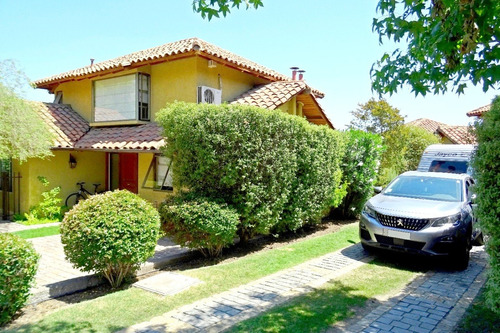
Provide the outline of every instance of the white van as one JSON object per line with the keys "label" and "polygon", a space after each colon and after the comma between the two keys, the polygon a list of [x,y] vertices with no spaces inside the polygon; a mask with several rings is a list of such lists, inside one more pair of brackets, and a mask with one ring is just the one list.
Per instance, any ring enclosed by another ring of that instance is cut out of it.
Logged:
{"label": "white van", "polygon": [[472,175],[472,169],[469,164],[476,146],[476,145],[439,144],[434,144],[426,148],[420,161],[417,171],[428,172],[468,173]]}

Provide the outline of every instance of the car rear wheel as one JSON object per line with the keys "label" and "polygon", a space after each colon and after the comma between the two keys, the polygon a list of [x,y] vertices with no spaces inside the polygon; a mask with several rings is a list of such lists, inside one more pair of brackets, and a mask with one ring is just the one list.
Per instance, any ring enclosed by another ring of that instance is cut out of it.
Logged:
{"label": "car rear wheel", "polygon": [[473,240],[472,245],[476,246],[480,246],[485,244],[483,234],[481,233],[480,232],[478,236],[477,234],[477,237]]}

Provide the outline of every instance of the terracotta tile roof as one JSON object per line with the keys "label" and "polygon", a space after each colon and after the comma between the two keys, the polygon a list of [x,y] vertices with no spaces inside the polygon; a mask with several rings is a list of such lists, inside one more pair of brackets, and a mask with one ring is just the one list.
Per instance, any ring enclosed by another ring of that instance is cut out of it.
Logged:
{"label": "terracotta tile roof", "polygon": [[73,148],[76,142],[86,133],[90,130],[89,123],[72,109],[70,105],[36,102],[31,102],[35,106],[38,113],[42,119],[47,125],[50,131],[55,134],[54,148]]}
{"label": "terracotta tile roof", "polygon": [[35,81],[34,84],[39,88],[43,88],[52,83],[78,78],[88,75],[114,69],[131,66],[135,64],[161,60],[173,56],[196,52],[223,60],[240,67],[262,75],[274,80],[287,80],[291,79],[282,74],[214,45],[197,38],[189,38],[140,51],[80,68]]}
{"label": "terracotta tile roof", "polygon": [[308,88],[304,81],[280,81],[254,87],[232,100],[229,104],[240,104],[251,105],[272,110],[277,108],[292,98],[292,97]]}
{"label": "terracotta tile roof", "polygon": [[110,150],[159,150],[164,144],[161,128],[155,123],[149,123],[149,124],[130,126],[102,127],[94,127],[82,138],[78,142],[75,146],[75,149],[87,149]]}
{"label": "terracotta tile roof", "polygon": [[408,125],[410,125],[422,128],[434,134],[436,134],[439,127],[442,126],[447,126],[446,124],[429,119],[425,118],[420,118],[415,120],[408,123]]}
{"label": "terracotta tile roof", "polygon": [[303,81],[291,81],[279,81],[257,86],[247,91],[233,99],[229,104],[238,104],[251,105],[272,110],[274,110],[288,101],[294,96],[298,95],[304,92],[309,92],[305,95],[309,95],[311,100],[303,109],[305,116],[311,121],[310,117],[312,117],[310,111],[312,108],[312,113],[316,113],[313,122],[319,124],[326,124],[333,128],[334,128],[331,122],[326,115],[316,99],[316,96],[309,86]]}
{"label": "terracotta tile roof", "polygon": [[438,128],[438,133],[449,139],[452,143],[457,144],[475,144],[477,143],[475,135],[471,132],[469,126],[451,126],[445,125]]}
{"label": "terracotta tile roof", "polygon": [[483,115],[483,113],[484,113],[490,110],[491,106],[491,104],[489,104],[468,112],[467,113],[466,112],[467,116],[472,117],[476,116],[479,117]]}

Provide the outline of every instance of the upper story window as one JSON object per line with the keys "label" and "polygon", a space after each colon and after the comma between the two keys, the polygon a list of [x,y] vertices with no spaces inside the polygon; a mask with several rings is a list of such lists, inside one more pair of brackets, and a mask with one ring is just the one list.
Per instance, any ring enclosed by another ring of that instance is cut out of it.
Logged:
{"label": "upper story window", "polygon": [[129,75],[94,81],[94,122],[122,121],[127,120],[150,120],[150,75],[139,73]]}

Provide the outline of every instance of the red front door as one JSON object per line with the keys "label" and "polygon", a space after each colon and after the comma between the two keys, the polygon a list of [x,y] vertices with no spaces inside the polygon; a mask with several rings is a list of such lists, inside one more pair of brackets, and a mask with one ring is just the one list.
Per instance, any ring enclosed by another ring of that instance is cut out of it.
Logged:
{"label": "red front door", "polygon": [[108,190],[125,189],[133,193],[138,193],[138,153],[110,153],[108,156]]}
{"label": "red front door", "polygon": [[138,193],[138,153],[119,153],[119,175],[120,173],[119,182],[119,189],[125,189],[133,193]]}

